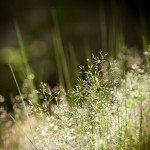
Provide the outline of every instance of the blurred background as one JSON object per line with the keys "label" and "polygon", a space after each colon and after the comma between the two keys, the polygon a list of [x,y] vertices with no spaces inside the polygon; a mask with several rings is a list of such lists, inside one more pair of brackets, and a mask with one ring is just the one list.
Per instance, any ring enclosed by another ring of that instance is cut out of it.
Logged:
{"label": "blurred background", "polygon": [[[3,95],[6,99],[9,99],[11,93],[17,93],[17,89],[9,68],[8,63],[12,64],[14,70],[18,81],[21,84],[25,76],[22,66],[22,59],[20,55],[19,44],[14,23],[17,22],[22,35],[22,37],[26,54],[27,60],[35,76],[35,79],[37,84],[41,81],[49,83],[52,87],[58,84],[57,68],[54,49],[55,49],[53,37],[55,28],[59,29],[65,55],[69,54],[69,51],[74,49],[78,64],[81,65],[85,64],[86,58],[89,52],[96,54],[101,50],[108,54],[112,57],[116,58],[118,53],[125,47],[128,49],[137,49],[137,53],[142,54],[144,48],[143,41],[149,43],[150,37],[150,0],[74,0],[9,0],[1,0],[0,3],[0,95]],[[55,22],[56,18],[53,17],[54,9],[57,17],[58,27]],[[8,107],[11,111],[11,105],[8,100]]]}

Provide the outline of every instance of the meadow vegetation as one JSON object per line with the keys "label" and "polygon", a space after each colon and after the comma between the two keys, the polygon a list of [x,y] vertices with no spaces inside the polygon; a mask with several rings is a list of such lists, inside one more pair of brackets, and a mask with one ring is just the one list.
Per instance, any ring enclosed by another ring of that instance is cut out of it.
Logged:
{"label": "meadow vegetation", "polygon": [[[133,62],[132,66],[125,66],[129,69],[126,73],[122,68],[123,63],[119,60],[109,60],[106,55],[102,55],[101,51],[99,56],[92,55],[92,59],[87,59],[87,68],[79,67],[83,77],[78,77],[78,82],[69,89],[65,90],[65,88],[61,85],[51,89],[48,84],[42,82],[39,89],[33,90],[30,83],[34,80],[33,75],[28,76],[24,81],[22,88],[18,87],[20,95],[16,96],[14,104],[15,110],[16,111],[15,116],[11,116],[12,120],[16,122],[13,124],[10,119],[6,120],[6,129],[1,128],[1,132],[8,133],[1,137],[2,145],[4,149],[17,149],[18,147],[22,148],[31,149],[92,149],[144,149],[148,150],[150,147],[150,135],[149,131],[150,127],[150,103],[149,99],[150,93],[150,87],[149,64],[146,63],[138,65]],[[146,60],[149,60],[150,53],[146,50],[145,55]],[[39,102],[38,104],[33,103],[35,96],[35,94]],[[5,119],[8,114],[1,110]],[[3,101],[3,97],[1,97],[1,102]],[[7,126],[12,126],[11,128],[7,128]],[[17,85],[17,81],[14,75],[15,80]]]}
{"label": "meadow vegetation", "polygon": [[[78,67],[78,63],[72,46],[70,46],[70,54],[65,54],[59,32],[56,18],[55,11],[52,11],[54,19],[55,26],[53,39],[59,82],[55,87],[51,88],[47,83],[41,82],[40,86],[35,87],[34,75],[28,63],[22,38],[18,27],[16,24],[16,30],[20,48],[19,58],[20,56],[22,64],[20,64],[26,77],[23,82],[22,86],[19,86],[14,70],[13,62],[9,62],[10,69],[18,90],[18,95],[14,96],[13,94],[10,95],[14,110],[14,113],[8,114],[4,107],[0,107],[0,149],[9,150],[23,149],[36,150],[51,150],[55,149],[70,150],[113,150],[149,150],[150,148],[150,84],[150,47],[143,37],[143,45],[144,49],[143,56],[138,55],[138,52],[134,50],[130,51],[125,47],[122,51],[121,46],[124,45],[122,32],[115,36],[122,40],[113,39],[111,44],[115,43],[116,45],[109,48],[116,48],[115,58],[108,54],[104,54],[101,50],[98,56],[92,54],[87,60],[87,65]],[[5,100],[4,96],[0,96],[0,103],[2,104]],[[109,43],[103,43],[104,48]]]}

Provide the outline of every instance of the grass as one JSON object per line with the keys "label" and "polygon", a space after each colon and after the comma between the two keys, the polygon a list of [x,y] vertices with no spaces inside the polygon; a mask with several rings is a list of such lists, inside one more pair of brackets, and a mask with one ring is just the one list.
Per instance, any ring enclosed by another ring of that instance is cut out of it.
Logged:
{"label": "grass", "polygon": [[[69,89],[65,90],[62,86],[51,89],[46,83],[42,83],[39,89],[34,92],[32,88],[30,90],[30,83],[33,82],[33,78],[24,79],[23,88],[20,88],[15,77],[12,67],[10,66],[12,73],[20,95],[21,102],[23,106],[25,114],[25,127],[19,120],[15,120],[16,122],[11,128],[12,130],[15,137],[13,142],[8,136],[6,131],[4,137],[1,137],[3,141],[6,140],[3,144],[4,149],[10,149],[9,143],[13,149],[21,148],[30,149],[86,149],[93,150],[106,149],[131,149],[148,150],[150,147],[149,140],[150,142],[150,135],[149,131],[150,127],[150,100],[149,102],[150,87],[149,64],[138,65],[133,63],[123,77],[122,74],[125,72],[121,69],[122,63],[118,60],[109,60],[106,55],[101,54],[97,56],[92,55],[92,59],[87,59],[87,69],[80,67],[80,71],[84,77],[78,76],[78,82]],[[36,93],[36,97],[41,103],[36,106],[30,101],[30,97],[26,96],[34,93]],[[146,61],[149,57],[149,51],[145,51]],[[25,138],[27,143],[22,142]],[[30,129],[25,129],[27,125]],[[34,117],[34,120],[31,124],[31,121]],[[22,92],[21,89],[25,89]]]}
{"label": "grass", "polygon": [[[27,144],[23,143],[20,147],[28,149],[36,149],[35,147],[42,149],[84,149],[94,150],[107,149],[131,149],[148,150],[150,147],[149,141],[150,117],[149,118],[150,110],[149,92],[150,77],[146,67],[142,68],[136,64],[132,65],[130,70],[126,73],[125,78],[121,78],[121,71],[117,61],[113,61],[109,62],[106,57],[101,52],[99,57],[93,56],[92,60],[87,59],[88,63],[88,68],[81,67],[81,71],[84,75],[84,79],[80,77],[78,78],[79,82],[69,90],[65,90],[62,88],[52,89],[45,83],[41,83],[41,89],[36,90],[37,96],[42,102],[41,104],[36,107],[31,107],[34,105],[26,105],[25,108],[30,106],[32,111],[29,117],[33,117],[38,121],[32,129],[35,134],[31,134],[28,130],[32,137]],[[27,120],[28,124],[29,120]]]}
{"label": "grass", "polygon": [[[106,61],[94,56],[93,61],[88,67],[88,71],[84,71],[85,75],[85,79],[81,80],[80,84],[75,86],[72,90],[66,92],[60,91],[61,94],[58,96],[59,100],[58,104],[51,107],[51,113],[45,116],[45,124],[36,128],[37,134],[35,137],[38,144],[44,149],[48,148],[61,149],[131,149],[149,149],[149,129],[150,125],[149,118],[150,109],[149,92],[149,86],[150,78],[148,73],[144,73],[144,69],[140,69],[139,66],[134,65],[130,71],[126,75],[125,79],[118,78],[118,70],[112,66],[107,72],[100,69]],[[47,92],[47,94],[51,95],[49,88]],[[70,105],[69,101],[73,101],[72,105]],[[46,108],[44,106],[44,111]],[[50,101],[53,99],[49,99]]]}
{"label": "grass", "polygon": [[[150,75],[149,73],[150,53],[147,41],[143,37],[143,42],[145,58],[145,64],[141,61],[141,58],[136,57],[132,54],[121,53],[121,46],[124,45],[124,38],[121,26],[118,31],[112,30],[116,35],[112,33],[103,32],[102,38],[103,40],[102,44],[104,48],[115,50],[114,56],[116,60],[111,59],[110,55],[104,55],[100,52],[99,56],[90,55],[88,51],[86,51],[86,55],[90,57],[87,62],[87,67],[83,67],[77,68],[78,64],[74,53],[73,46],[69,45],[70,53],[66,55],[63,46],[60,34],[55,10],[52,10],[53,18],[55,24],[53,40],[55,52],[59,81],[58,87],[52,88],[47,84],[42,82],[39,88],[35,90],[34,79],[26,58],[25,49],[18,26],[16,24],[16,30],[20,47],[24,70],[26,75],[26,78],[23,83],[22,87],[19,86],[11,65],[10,66],[11,71],[18,89],[19,95],[12,99],[14,102],[14,107],[15,113],[13,117],[14,123],[5,128],[4,126],[0,127],[1,149],[61,149],[68,150],[73,149],[86,150],[106,150],[104,149],[126,150],[131,149],[146,150],[150,150],[150,116],[149,118],[150,110]],[[112,35],[113,42],[112,40],[105,41],[107,34]],[[0,110],[5,119],[8,114],[7,114],[2,110]],[[116,17],[113,23],[114,28],[117,23],[117,19]],[[105,23],[101,27],[101,31],[105,27]],[[13,132],[11,138],[7,135]],[[74,69],[77,76],[72,74]],[[74,75],[77,81],[71,78]],[[104,12],[101,17],[105,19]],[[20,117],[24,121],[20,122]],[[121,54],[120,59],[118,54]],[[16,118],[18,114],[19,119]]]}

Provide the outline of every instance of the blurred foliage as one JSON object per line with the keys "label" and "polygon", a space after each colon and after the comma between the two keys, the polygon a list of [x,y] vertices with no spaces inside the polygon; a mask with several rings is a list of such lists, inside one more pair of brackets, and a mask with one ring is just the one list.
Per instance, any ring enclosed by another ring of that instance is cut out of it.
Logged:
{"label": "blurred foliage", "polygon": [[[66,0],[62,2],[58,0],[54,1],[26,0],[21,1],[17,0],[6,2],[2,0],[0,3],[1,12],[0,16],[2,16],[1,25],[7,24],[16,18],[19,23],[21,32],[23,33],[24,42],[24,46],[27,62],[35,76],[36,85],[39,85],[40,81],[43,80],[49,83],[52,87],[60,83],[60,80],[67,82],[63,85],[70,84],[74,84],[76,82],[75,71],[77,75],[77,66],[85,63],[83,58],[90,53],[91,47],[93,53],[97,53],[100,49],[104,52],[109,54],[109,57],[118,58],[121,52],[124,51],[124,47],[130,51],[135,48],[127,48],[136,45],[137,49],[135,53],[140,51],[140,55],[143,56],[143,52],[142,49],[147,49],[147,45],[149,45],[149,11],[147,8],[148,3],[145,0],[141,1],[130,1],[120,0],[122,1],[115,0],[103,1],[105,0],[72,1]],[[12,64],[15,74],[21,86],[23,79],[27,77],[25,70],[24,61],[17,41],[13,46],[7,46],[0,48],[0,63],[3,65]],[[14,88],[13,86],[7,87],[9,81],[3,80],[0,86],[3,95],[9,97],[10,92],[13,92]],[[57,28],[52,15],[52,10],[55,9],[58,23],[58,27]],[[2,80],[7,73],[8,76],[8,71],[2,73]],[[129,62],[126,57],[124,63]],[[58,80],[59,77],[63,78]],[[1,28],[5,30],[5,27]]]}
{"label": "blurred foliage", "polygon": [[[41,81],[47,82],[51,87],[58,85],[71,89],[77,84],[82,83],[77,81],[76,75],[79,76],[79,72],[78,65],[85,63],[84,59],[85,55],[91,58],[91,47],[93,53],[97,53],[101,48],[103,52],[108,53],[110,60],[116,58],[120,72],[116,72],[124,79],[126,79],[126,73],[132,69],[130,65],[138,64],[141,68],[137,70],[143,69],[143,63],[146,67],[145,70],[149,73],[150,61],[149,49],[150,39],[150,18],[149,3],[145,0],[141,1],[121,0],[108,1],[102,0],[83,0],[71,1],[67,0],[63,1],[55,0],[51,1],[47,0],[42,1],[38,0],[17,0],[9,1],[0,0],[0,27],[1,25],[0,31],[2,36],[0,42],[3,46],[0,45],[0,65],[1,69],[0,80],[1,80],[0,85],[0,97],[0,124],[6,123],[9,129],[13,122],[9,122],[10,119],[10,115],[7,111],[13,112],[14,117],[19,120],[22,113],[23,107],[11,74],[7,64],[11,64],[15,73],[16,77],[21,88],[24,100],[28,105],[33,98],[34,89],[30,84],[34,82],[37,87],[39,86]],[[6,34],[6,46],[3,40],[3,36],[10,27],[14,25],[10,23],[13,19],[17,19],[24,38],[23,43],[13,41],[16,37],[16,35],[11,37],[11,32]],[[3,129],[0,125],[0,144],[1,144]],[[31,71],[28,75],[25,69],[28,65]],[[106,65],[105,72],[109,66],[109,59]],[[52,17],[52,12],[55,8],[56,14]],[[87,67],[91,64],[88,62]],[[93,90],[93,86],[91,86],[91,90]],[[24,52],[21,51],[23,47]],[[138,74],[141,75],[143,71]],[[87,85],[87,92],[89,89]],[[41,100],[43,97],[40,95]],[[25,57],[23,56],[25,52]]]}

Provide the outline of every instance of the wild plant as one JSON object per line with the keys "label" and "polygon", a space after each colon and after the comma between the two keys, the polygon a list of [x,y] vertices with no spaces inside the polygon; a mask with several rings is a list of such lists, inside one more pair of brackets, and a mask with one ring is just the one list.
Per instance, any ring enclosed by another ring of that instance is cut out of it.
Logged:
{"label": "wild plant", "polygon": [[[142,69],[136,65],[132,66],[132,70],[127,73],[125,79],[118,79],[117,72],[116,68],[108,61],[109,67],[105,68],[103,66],[107,60],[100,54],[101,58],[97,57],[93,57],[93,61],[87,60],[89,61],[87,70],[82,71],[84,75],[84,79],[79,78],[80,84],[76,85],[73,89],[68,91],[60,90],[58,98],[56,95],[55,99],[60,101],[50,107],[51,112],[46,115],[44,124],[38,126],[36,129],[35,142],[43,149],[105,149],[133,149],[138,147],[147,149],[149,148],[147,143],[149,136],[149,113],[150,109],[149,94],[149,83],[150,79],[148,74]],[[49,96],[47,97],[44,96],[46,101],[52,101],[51,93],[49,89]],[[43,107],[44,111],[50,108]],[[45,86],[46,84],[42,85]]]}

